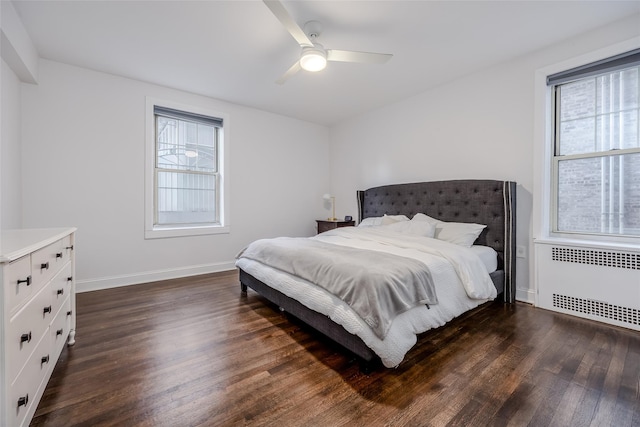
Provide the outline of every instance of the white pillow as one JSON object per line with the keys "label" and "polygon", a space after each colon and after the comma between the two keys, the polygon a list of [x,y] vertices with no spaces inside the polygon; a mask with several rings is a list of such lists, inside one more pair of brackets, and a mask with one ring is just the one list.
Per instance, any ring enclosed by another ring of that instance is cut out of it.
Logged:
{"label": "white pillow", "polygon": [[434,224],[431,224],[424,221],[400,221],[388,225],[384,225],[385,229],[391,230],[399,233],[404,234],[416,236],[428,237],[433,238],[435,234],[436,229]]}
{"label": "white pillow", "polygon": [[402,222],[409,221],[408,217],[404,215],[389,215],[385,214],[382,218],[382,225],[386,225],[391,224],[398,222]]}
{"label": "white pillow", "polygon": [[412,221],[429,223],[436,226],[434,238],[467,247],[471,247],[486,226],[486,225],[471,223],[445,222],[428,216],[422,213],[416,213],[412,219]]}
{"label": "white pillow", "polygon": [[469,223],[441,222],[436,225],[436,238],[445,241],[467,247],[471,247],[486,226],[481,224]]}
{"label": "white pillow", "polygon": [[435,225],[442,222],[444,222],[439,220],[422,213],[417,213],[413,216],[412,221],[421,221],[430,223]]}
{"label": "white pillow", "polygon": [[369,227],[378,226],[382,224],[382,221],[383,217],[371,217],[363,219],[359,224],[358,227]]}
{"label": "white pillow", "polygon": [[401,221],[409,221],[408,217],[404,215],[386,215],[386,214],[382,217],[371,217],[363,219],[358,226],[363,227],[368,227],[384,225],[391,224]]}

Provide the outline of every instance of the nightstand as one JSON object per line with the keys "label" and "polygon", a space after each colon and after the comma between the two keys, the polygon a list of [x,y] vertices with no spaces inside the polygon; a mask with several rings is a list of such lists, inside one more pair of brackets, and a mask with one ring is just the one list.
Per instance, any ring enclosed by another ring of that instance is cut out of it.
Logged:
{"label": "nightstand", "polygon": [[326,231],[341,227],[355,226],[355,221],[350,221],[338,220],[334,221],[328,220],[316,220],[317,224],[317,230],[318,234]]}

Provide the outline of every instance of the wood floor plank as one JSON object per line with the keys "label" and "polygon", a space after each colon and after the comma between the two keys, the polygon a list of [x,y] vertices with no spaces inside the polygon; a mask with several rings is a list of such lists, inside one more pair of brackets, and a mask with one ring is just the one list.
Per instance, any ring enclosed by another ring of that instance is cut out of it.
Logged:
{"label": "wood floor plank", "polygon": [[433,331],[425,332],[400,366],[394,369],[381,368],[368,375],[361,374],[358,362],[350,354],[298,320],[282,312],[253,291],[241,295],[236,271],[77,294],[77,343],[64,350],[33,419],[32,426],[151,426],[155,427],[196,426],[502,426],[640,426],[640,335],[636,332],[538,309],[525,304],[489,303]]}

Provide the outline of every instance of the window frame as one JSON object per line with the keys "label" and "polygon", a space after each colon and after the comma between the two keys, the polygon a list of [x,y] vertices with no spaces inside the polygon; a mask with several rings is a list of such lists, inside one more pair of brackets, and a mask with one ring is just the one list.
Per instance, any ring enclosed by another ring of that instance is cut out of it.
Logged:
{"label": "window frame", "polygon": [[[574,154],[560,154],[561,147],[560,134],[560,99],[558,88],[564,83],[550,86],[551,100],[551,111],[552,141],[551,160],[552,164],[551,189],[551,233],[555,235],[584,236],[594,236],[618,238],[640,238],[640,236],[627,234],[605,233],[578,231],[562,231],[558,229],[559,206],[559,162],[584,159],[604,159],[631,154],[640,154],[640,146],[632,148],[603,150],[599,151],[595,150],[589,152]],[[574,81],[582,80],[582,78],[578,78]]]}
{"label": "window frame", "polygon": [[[224,234],[230,234],[228,177],[229,137],[230,120],[228,114],[202,107],[183,104],[172,101],[146,97],[145,165],[145,239],[149,239]],[[156,106],[188,113],[222,119],[224,125],[217,130],[218,134],[217,146],[218,166],[216,185],[217,189],[217,223],[187,224],[156,225],[157,205],[157,183],[156,176],[157,172],[156,161],[157,152],[156,129],[156,117],[155,110]]]}
{"label": "window frame", "polygon": [[[532,227],[534,241],[570,241],[609,245],[614,247],[640,244],[640,236],[631,235],[597,234],[557,231],[555,220],[557,209],[557,187],[555,178],[556,174],[554,161],[555,149],[555,127],[554,88],[546,83],[548,77],[561,72],[602,60],[640,48],[640,37],[635,37],[597,50],[583,55],[535,70],[534,117],[534,126],[533,167],[534,165]],[[612,156],[622,154],[626,150],[613,150]],[[597,152],[599,157],[606,152]]]}

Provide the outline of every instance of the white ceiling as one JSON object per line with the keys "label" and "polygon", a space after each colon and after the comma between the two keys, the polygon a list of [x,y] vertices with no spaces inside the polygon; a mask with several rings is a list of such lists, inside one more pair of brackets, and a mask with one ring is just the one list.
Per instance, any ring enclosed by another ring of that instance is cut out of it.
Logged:
{"label": "white ceiling", "polygon": [[284,1],[285,6],[301,27],[308,20],[319,20],[325,28],[319,40],[326,48],[392,53],[394,57],[384,65],[330,63],[324,71],[317,73],[300,72],[281,86],[274,83],[299,57],[299,46],[261,1],[55,1],[14,0],[14,4],[41,57],[65,63],[163,85],[325,125],[331,125],[366,111],[404,99],[461,76],[525,54],[636,13],[640,13],[640,1]]}

